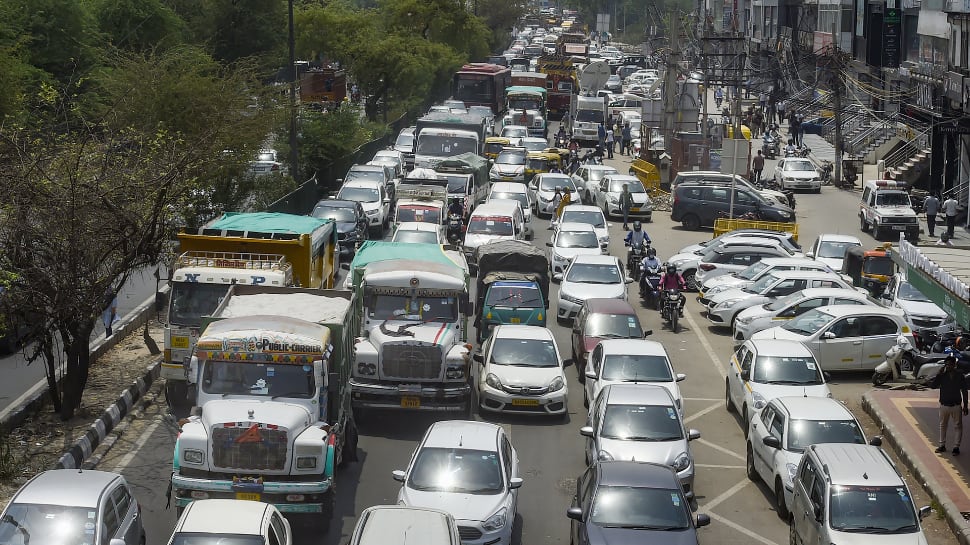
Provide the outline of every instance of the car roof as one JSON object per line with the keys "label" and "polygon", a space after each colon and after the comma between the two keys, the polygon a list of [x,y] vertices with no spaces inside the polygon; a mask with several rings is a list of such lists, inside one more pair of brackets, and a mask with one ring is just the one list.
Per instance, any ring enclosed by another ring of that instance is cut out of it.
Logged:
{"label": "car roof", "polygon": [[[377,180],[373,180],[369,179],[360,178],[355,180],[344,181],[341,188],[346,187],[361,187],[372,188],[376,189],[384,185],[384,184]],[[379,167],[382,169],[384,167]]]}
{"label": "car roof", "polygon": [[878,447],[870,445],[845,443],[812,444],[809,448],[822,464],[824,473],[828,475],[832,484],[839,485],[887,486],[900,486],[903,482],[895,467],[882,450]]}
{"label": "car roof", "polygon": [[416,130],[416,126],[410,126],[401,130],[399,134],[413,134]]}
{"label": "car roof", "polygon": [[815,420],[819,421],[842,420],[855,420],[854,415],[843,403],[833,398],[809,396],[781,396],[771,401],[781,406],[792,420]]}
{"label": "car roof", "polygon": [[439,225],[426,222],[401,222],[398,226],[395,231],[413,231],[438,232]]}
{"label": "car roof", "polygon": [[613,314],[636,315],[636,311],[629,302],[621,299],[609,298],[591,298],[586,300],[584,304],[590,314]]}
{"label": "car roof", "polygon": [[788,249],[783,246],[780,241],[771,239],[766,239],[762,240],[750,240],[725,243],[714,249],[715,252],[722,253],[742,253],[746,251],[762,250],[769,248],[782,250],[788,253]]}
{"label": "car roof", "polygon": [[598,212],[602,214],[602,209],[596,206],[588,205],[575,204],[571,204],[566,207],[563,210],[564,213],[568,211],[571,212]]}
{"label": "car roof", "polygon": [[811,280],[818,279],[832,279],[834,278],[842,280],[838,274],[830,270],[825,270],[810,269],[806,270],[773,270],[767,274],[780,279],[786,279],[790,278]]}
{"label": "car roof", "polygon": [[758,355],[765,356],[779,356],[814,357],[811,351],[801,342],[796,340],[778,339],[750,339],[744,343],[752,347],[757,351]]}
{"label": "car roof", "polygon": [[510,325],[506,324],[497,326],[493,331],[492,336],[494,338],[523,339],[543,339],[554,340],[551,330],[543,326],[525,325]]}
{"label": "car roof", "polygon": [[525,137],[521,138],[520,142],[542,142],[546,144],[548,144],[548,140],[540,137]]}
{"label": "car roof", "polygon": [[263,535],[263,522],[270,505],[260,502],[229,499],[206,499],[193,501],[186,508],[176,527],[176,532],[185,533],[196,533],[217,534],[226,533],[250,535]]}
{"label": "car roof", "polygon": [[361,514],[357,531],[355,544],[364,545],[383,545],[409,542],[405,537],[411,530],[420,535],[422,542],[437,544],[448,544],[453,539],[449,514],[443,511],[428,508],[397,505],[380,505],[367,508]]}
{"label": "car roof", "polygon": [[672,467],[656,463],[627,461],[596,461],[595,465],[598,470],[599,478],[599,485],[610,486],[610,485],[677,489],[681,488]]}
{"label": "car roof", "polygon": [[11,503],[30,504],[42,504],[96,508],[105,489],[121,476],[115,473],[91,470],[63,469],[43,471],[29,481],[18,491]]}
{"label": "car roof", "polygon": [[563,180],[563,181],[568,180],[572,183],[572,179],[570,175],[562,173],[543,172],[536,175],[536,178],[551,178]]}
{"label": "car roof", "polygon": [[815,309],[836,317],[858,314],[875,314],[899,318],[902,319],[904,315],[903,309],[897,309],[872,305],[831,305],[827,306],[819,307]]}
{"label": "car roof", "polygon": [[346,208],[353,208],[355,209],[361,204],[357,201],[353,201],[344,199],[323,199],[319,201],[313,207]]}
{"label": "car roof", "polygon": [[384,167],[380,165],[362,164],[355,164],[350,167],[349,171],[366,171],[370,172],[377,171],[384,172]]}
{"label": "car roof", "polygon": [[759,261],[769,267],[779,266],[796,265],[794,266],[805,265],[816,265],[814,266],[825,265],[820,262],[806,257],[767,257]]}
{"label": "car roof", "polygon": [[443,421],[435,422],[429,429],[422,447],[453,448],[460,448],[495,452],[498,447],[498,434],[501,428],[495,424],[473,421]]}
{"label": "car roof", "polygon": [[796,292],[806,298],[815,297],[829,297],[833,296],[840,297],[847,297],[865,301],[869,301],[868,294],[854,290],[849,290],[842,288],[818,287],[816,288],[807,288]]}
{"label": "car roof", "polygon": [[560,232],[594,232],[594,229],[592,225],[588,223],[576,222],[565,222],[560,224],[559,229]]}
{"label": "car roof", "polygon": [[660,342],[643,339],[605,339],[600,342],[605,354],[644,355],[664,356],[669,358],[664,346]]}
{"label": "car roof", "polygon": [[626,174],[622,174],[617,172],[618,173],[612,173],[603,177],[608,178],[612,181],[613,180],[621,181],[625,182],[630,181],[634,181],[640,183],[639,179],[634,176]]}
{"label": "car roof", "polygon": [[491,187],[490,194],[494,192],[523,193],[527,193],[528,191],[526,184],[519,182],[494,182]]}
{"label": "car roof", "polygon": [[511,216],[516,209],[520,209],[520,202],[507,199],[491,199],[477,206],[471,216],[480,216],[492,214],[507,215]]}
{"label": "car roof", "polygon": [[655,384],[621,383],[605,385],[600,395],[604,397],[607,404],[670,406],[674,408],[675,402],[668,389],[663,386]]}
{"label": "car roof", "polygon": [[619,172],[617,168],[607,165],[584,165],[588,170],[593,171],[598,170],[615,171]]}
{"label": "car roof", "polygon": [[827,233],[819,235],[818,239],[821,241],[842,242],[847,242],[861,244],[861,240],[854,236],[841,234]]}
{"label": "car roof", "polygon": [[618,258],[612,255],[594,254],[581,254],[572,259],[572,263],[580,263],[578,262],[593,264],[601,264],[618,265]]}

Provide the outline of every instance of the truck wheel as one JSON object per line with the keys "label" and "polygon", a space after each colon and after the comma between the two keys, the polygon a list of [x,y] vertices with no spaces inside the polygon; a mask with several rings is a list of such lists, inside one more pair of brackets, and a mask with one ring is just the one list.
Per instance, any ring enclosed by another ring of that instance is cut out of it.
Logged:
{"label": "truck wheel", "polygon": [[189,403],[188,396],[188,390],[186,381],[178,380],[166,380],[165,389],[165,396],[167,404],[171,407],[184,407]]}

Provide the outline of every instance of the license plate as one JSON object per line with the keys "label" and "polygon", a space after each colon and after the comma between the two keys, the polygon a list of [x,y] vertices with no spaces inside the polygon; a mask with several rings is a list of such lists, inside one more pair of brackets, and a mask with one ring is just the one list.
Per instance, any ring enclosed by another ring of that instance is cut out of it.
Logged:
{"label": "license plate", "polygon": [[639,212],[640,210],[640,208],[638,207],[632,207],[631,210],[631,212]]}
{"label": "license plate", "polygon": [[419,408],[421,403],[419,397],[411,396],[405,396],[401,398],[400,404],[402,408]]}
{"label": "license plate", "polygon": [[185,349],[189,348],[189,337],[171,337],[171,343],[173,348],[178,348]]}
{"label": "license plate", "polygon": [[255,501],[261,501],[261,494],[259,493],[238,492],[234,495],[237,500]]}
{"label": "license plate", "polygon": [[906,226],[900,225],[896,225],[898,226],[893,226],[893,230],[900,231],[904,231],[906,230]]}
{"label": "license plate", "polygon": [[513,317],[511,318],[510,319],[510,323],[515,324],[521,323],[521,319],[517,317]]}
{"label": "license plate", "polygon": [[539,401],[534,399],[512,399],[512,406],[539,406]]}

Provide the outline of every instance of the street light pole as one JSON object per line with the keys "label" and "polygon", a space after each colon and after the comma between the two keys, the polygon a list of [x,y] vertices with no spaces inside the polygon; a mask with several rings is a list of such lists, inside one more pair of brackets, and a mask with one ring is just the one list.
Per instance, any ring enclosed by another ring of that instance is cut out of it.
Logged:
{"label": "street light pole", "polygon": [[289,92],[290,112],[289,142],[290,152],[290,173],[293,178],[299,180],[297,132],[297,114],[296,91],[298,72],[295,55],[294,0],[288,0],[288,34],[289,58],[291,77]]}

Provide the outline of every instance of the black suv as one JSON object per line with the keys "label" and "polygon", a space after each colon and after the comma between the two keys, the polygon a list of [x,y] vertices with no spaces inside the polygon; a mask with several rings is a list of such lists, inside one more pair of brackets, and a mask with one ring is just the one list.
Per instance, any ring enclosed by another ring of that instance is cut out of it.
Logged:
{"label": "black suv", "polygon": [[[716,219],[728,216],[731,204],[731,184],[722,185],[709,183],[683,182],[674,187],[671,220],[681,223],[686,229],[695,230],[703,226],[713,226]],[[795,215],[791,208],[765,199],[762,195],[747,188],[738,186],[735,190],[734,203],[734,216],[738,217],[750,213],[765,221],[780,222],[795,222]]]}
{"label": "black suv", "polygon": [[329,199],[323,199],[316,204],[310,215],[317,218],[333,220],[336,224],[341,258],[353,256],[358,245],[367,239],[368,229],[368,220],[360,202],[347,200]]}

